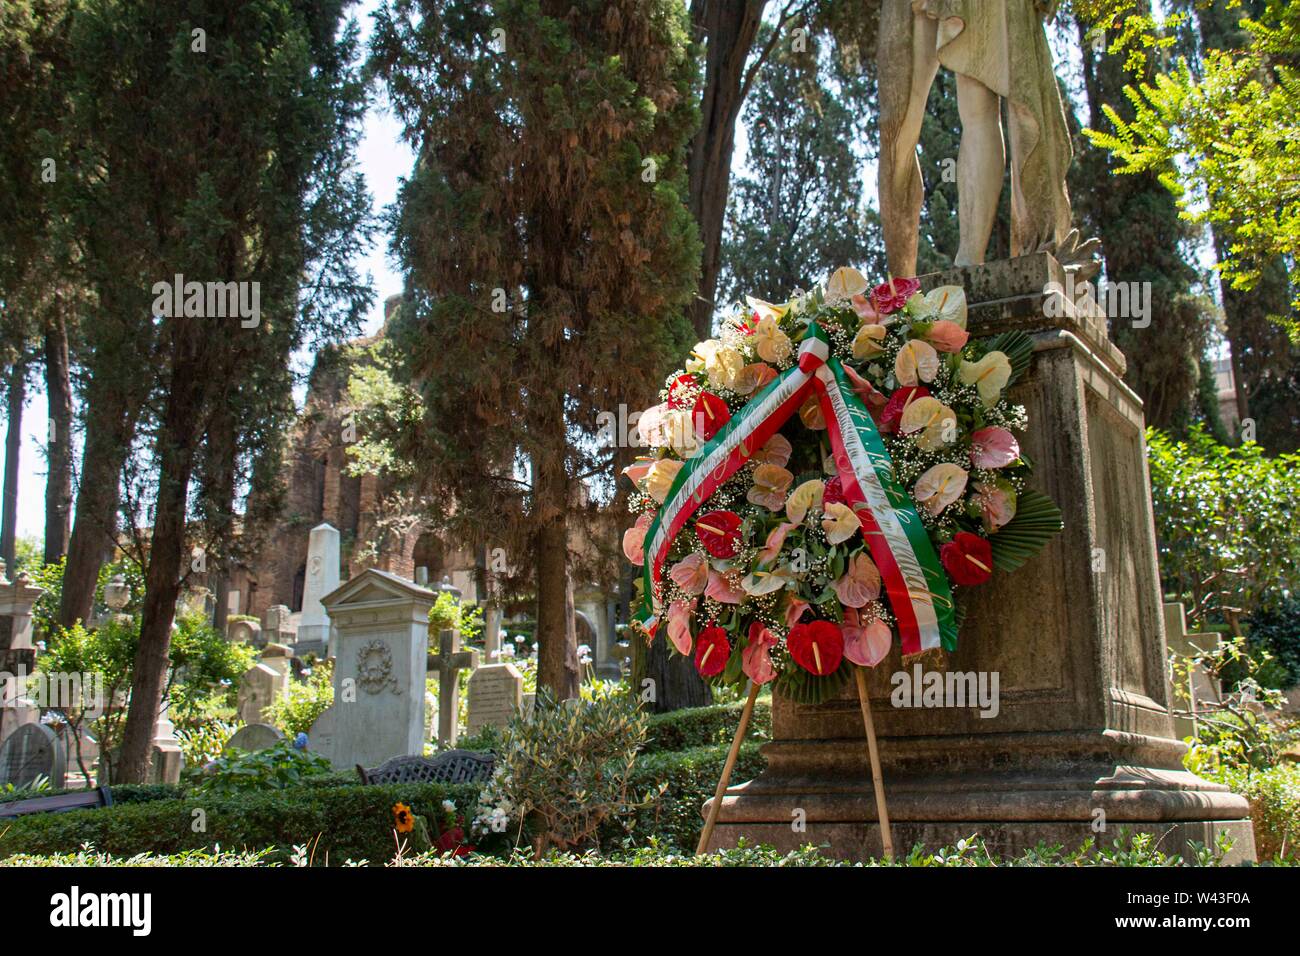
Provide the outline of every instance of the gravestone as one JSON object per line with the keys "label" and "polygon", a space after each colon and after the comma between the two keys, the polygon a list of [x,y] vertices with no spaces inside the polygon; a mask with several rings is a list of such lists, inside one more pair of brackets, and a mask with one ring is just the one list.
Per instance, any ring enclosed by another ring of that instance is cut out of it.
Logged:
{"label": "gravestone", "polygon": [[328,758],[336,751],[336,720],[335,705],[330,705],[315,720],[308,732],[308,749],[316,753],[322,754]]}
{"label": "gravestone", "polygon": [[[957,649],[943,661],[947,671],[999,676],[997,716],[981,718],[979,707],[895,707],[893,674],[905,671],[898,646],[867,676],[895,847],[941,846],[978,833],[993,853],[1016,854],[1041,842],[1075,848],[1091,837],[1109,841],[1119,827],[1157,837],[1166,852],[1185,852],[1190,840],[1212,846],[1224,832],[1235,842],[1229,860],[1254,859],[1248,801],[1183,769],[1184,744],[1174,737],[1141,401],[1123,381],[1125,359],[1106,336],[1107,317],[1093,304],[1065,298],[1066,274],[1050,253],[1035,254],[921,277],[923,290],[956,283],[966,287],[972,338],[1019,328],[1034,339],[1030,370],[1011,388],[1010,399],[1026,406],[1031,426],[1020,445],[1037,466],[1031,485],[1049,494],[1062,510],[1065,530],[1024,566],[960,594],[965,614]],[[772,705],[772,740],[761,748],[767,768],[757,777],[727,790],[709,849],[733,845],[741,838],[789,849],[806,843],[827,844],[834,855],[857,858],[882,852],[860,707],[851,680],[845,694],[819,705],[804,705],[777,694]],[[790,828],[794,810],[803,810],[804,831]]]}
{"label": "gravestone", "polygon": [[249,644],[255,647],[261,647],[265,642],[261,626],[258,622],[243,620],[236,620],[229,623],[227,629],[227,636],[230,641]]}
{"label": "gravestone", "polygon": [[165,706],[157,719],[151,747],[150,783],[175,784],[179,783],[181,772],[184,766],[184,756]]}
{"label": "gravestone", "polygon": [[26,678],[33,672],[36,652],[32,638],[32,607],[44,590],[31,585],[30,579],[21,572],[12,583],[0,573],[0,742],[19,728],[36,722],[40,715],[39,707],[27,696]]}
{"label": "gravestone", "polygon": [[270,606],[264,613],[261,629],[261,636],[264,641],[291,646],[296,642],[297,630],[292,618],[292,613],[289,607],[283,604]]}
{"label": "gravestone", "polygon": [[422,754],[428,647],[428,614],[436,594],[393,574],[371,568],[322,598],[336,633],[337,651],[333,678],[335,695],[325,727],[314,727],[308,742],[312,749],[327,756],[336,770],[360,765],[375,766],[396,755]]}
{"label": "gravestone", "polygon": [[477,651],[459,651],[460,637],[457,631],[449,629],[441,632],[439,636],[439,653],[428,655],[427,669],[437,671],[439,676],[438,707],[438,740],[443,747],[454,747],[458,738],[459,726],[459,671],[467,668],[472,670],[478,667]]}
{"label": "gravestone", "polygon": [[264,710],[273,703],[287,698],[289,690],[289,680],[287,669],[276,668],[265,661],[260,661],[241,676],[238,694],[237,711],[240,720],[247,724],[261,723]]}
{"label": "gravestone", "polygon": [[0,745],[0,785],[10,784],[19,789],[28,787],[42,777],[47,778],[51,789],[62,789],[66,784],[66,754],[64,745],[55,732],[45,725],[38,723],[31,723],[20,727],[7,737]]}
{"label": "gravestone", "polygon": [[297,631],[297,643],[300,653],[312,652],[320,656],[333,656],[334,648],[331,639],[331,620],[322,601],[324,597],[338,589],[340,577],[340,538],[338,530],[326,522],[311,530],[309,541],[302,609]]}
{"label": "gravestone", "polygon": [[503,728],[522,706],[523,686],[523,677],[511,663],[481,665],[472,674],[468,683],[469,704],[467,722],[467,733],[472,735],[489,726]]}
{"label": "gravestone", "polygon": [[[1208,703],[1218,703],[1222,698],[1218,683],[1202,665],[1194,665],[1188,669],[1187,684],[1182,693],[1176,693],[1174,708],[1189,715],[1175,717],[1175,727],[1178,738],[1196,736],[1198,729],[1197,713]],[[1166,602],[1163,607],[1167,648],[1170,654],[1185,657],[1196,656],[1215,647],[1221,638],[1216,634],[1188,634],[1184,606],[1181,602]]]}
{"label": "gravestone", "polygon": [[285,738],[283,734],[277,727],[263,723],[252,723],[240,728],[230,739],[223,749],[223,755],[227,755],[234,750],[252,753],[272,747]]}

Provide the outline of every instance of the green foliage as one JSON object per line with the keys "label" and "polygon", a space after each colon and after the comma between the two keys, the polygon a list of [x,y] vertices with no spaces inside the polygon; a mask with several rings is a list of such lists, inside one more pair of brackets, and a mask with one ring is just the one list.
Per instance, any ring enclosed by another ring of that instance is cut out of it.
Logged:
{"label": "green foliage", "polygon": [[[686,708],[649,716],[647,723],[647,738],[642,754],[670,751],[680,751],[703,746],[725,746],[729,744],[737,726],[743,703],[737,702],[693,708]],[[769,738],[771,726],[771,697],[760,696],[756,701],[746,739],[764,741]]]}
{"label": "green foliage", "polygon": [[1274,672],[1261,676],[1261,682],[1267,686],[1286,689],[1300,684],[1300,596],[1291,593],[1283,600],[1255,611],[1248,619],[1249,628],[1248,643],[1253,651],[1266,650],[1275,661]]}
{"label": "green foliage", "polygon": [[1207,778],[1226,785],[1249,800],[1258,860],[1300,864],[1300,763],[1284,762],[1261,771],[1251,772],[1245,767],[1222,766],[1215,772],[1202,773]]}
{"label": "green foliage", "polygon": [[[410,805],[417,814],[439,815],[443,800],[451,800],[463,812],[474,805],[475,787],[432,784],[358,785],[354,773],[349,784],[343,786],[335,775],[320,775],[290,789],[232,794],[210,794],[137,802],[100,809],[28,816],[0,825],[0,859],[16,853],[60,855],[85,844],[118,857],[143,853],[170,854],[219,846],[229,851],[268,850],[267,861],[283,862],[293,857],[295,845],[309,847],[306,856],[317,865],[389,860],[396,852],[392,807],[399,801]],[[204,810],[207,832],[194,832],[194,809]]]}
{"label": "green foliage", "polygon": [[1147,433],[1150,474],[1162,577],[1166,591],[1188,600],[1188,619],[1200,628],[1217,619],[1236,627],[1240,617],[1279,602],[1286,593],[1300,591],[1300,516],[1293,503],[1300,498],[1300,455],[1266,456],[1258,445],[1249,442],[1235,448],[1219,445],[1197,424],[1182,442],[1151,428]]}
{"label": "green foliage", "polygon": [[334,702],[334,691],[332,682],[334,662],[330,659],[314,663],[305,680],[291,680],[287,698],[277,699],[263,710],[263,720],[275,726],[291,739],[299,733],[309,733],[317,718]]}
{"label": "green foliage", "polygon": [[192,850],[166,855],[142,853],[131,856],[114,856],[88,846],[78,851],[45,855],[33,854],[17,854],[0,860],[0,867],[119,867],[123,868],[182,867],[253,867],[273,864],[267,862],[268,851],[233,852],[222,850]]}
{"label": "green foliage", "polygon": [[[1236,289],[1251,289],[1271,262],[1282,256],[1291,264],[1292,315],[1284,318],[1294,335],[1300,332],[1295,313],[1300,307],[1300,155],[1292,146],[1300,135],[1300,77],[1294,58],[1300,47],[1300,7],[1288,0],[1266,0],[1257,19],[1242,18],[1247,43],[1232,49],[1206,49],[1195,66],[1183,58],[1169,70],[1124,89],[1133,117],[1127,121],[1109,104],[1104,109],[1115,131],[1085,130],[1093,143],[1113,153],[1123,164],[1120,173],[1154,172],[1178,201],[1184,217],[1194,222],[1208,222],[1232,236],[1228,255],[1218,264],[1224,278]],[[1149,22],[1129,25],[1137,36],[1160,36]],[[1144,63],[1145,57],[1138,52],[1129,62]],[[1118,7],[1135,4],[1112,1]]]}
{"label": "green foliage", "polygon": [[236,750],[216,758],[194,787],[195,794],[230,794],[289,788],[299,784],[305,777],[329,773],[330,767],[329,760],[317,753],[295,749],[290,741],[285,740],[260,751],[248,753]]}
{"label": "green foliage", "polygon": [[463,640],[475,640],[481,635],[483,627],[483,609],[476,605],[464,603],[449,591],[440,591],[428,614],[430,637],[434,638],[444,630],[457,630]]}
{"label": "green foliage", "polygon": [[475,822],[477,832],[503,832],[527,825],[539,854],[549,847],[571,849],[591,842],[602,823],[630,810],[636,801],[629,797],[636,755],[646,736],[646,719],[634,697],[623,696],[596,703],[578,700],[557,703],[547,690],[540,691],[530,716],[516,715],[507,726],[496,759],[493,778],[483,792]]}
{"label": "green foliage", "polygon": [[225,745],[239,728],[235,722],[222,720],[218,718],[209,718],[192,723],[185,727],[177,727],[176,736],[184,757],[186,772],[193,771],[220,757]]}

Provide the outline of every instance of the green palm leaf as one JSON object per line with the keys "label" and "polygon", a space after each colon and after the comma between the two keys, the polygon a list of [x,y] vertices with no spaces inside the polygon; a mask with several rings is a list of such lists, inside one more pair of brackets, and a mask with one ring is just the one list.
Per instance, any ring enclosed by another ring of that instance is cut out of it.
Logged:
{"label": "green palm leaf", "polygon": [[1014,571],[1042,549],[1050,539],[1063,529],[1062,512],[1049,497],[1031,488],[1020,492],[1017,498],[1017,510],[1013,519],[989,538],[995,566],[1001,571],[1008,572]]}

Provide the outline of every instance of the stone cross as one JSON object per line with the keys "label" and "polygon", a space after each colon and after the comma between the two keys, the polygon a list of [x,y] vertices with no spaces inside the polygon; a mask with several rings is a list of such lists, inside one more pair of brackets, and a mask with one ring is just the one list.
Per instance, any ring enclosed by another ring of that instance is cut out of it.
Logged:
{"label": "stone cross", "polygon": [[439,689],[438,698],[439,706],[438,737],[440,744],[446,747],[455,747],[458,735],[459,711],[459,692],[458,671],[466,668],[473,669],[478,666],[477,651],[459,651],[460,636],[457,631],[450,629],[441,632],[439,639],[439,653],[429,655],[428,664],[430,670],[437,670],[439,674]]}
{"label": "stone cross", "polygon": [[309,541],[302,609],[297,636],[298,643],[307,643],[322,649],[334,650],[330,637],[330,620],[321,599],[338,588],[340,579],[340,536],[338,530],[326,522],[311,530]]}

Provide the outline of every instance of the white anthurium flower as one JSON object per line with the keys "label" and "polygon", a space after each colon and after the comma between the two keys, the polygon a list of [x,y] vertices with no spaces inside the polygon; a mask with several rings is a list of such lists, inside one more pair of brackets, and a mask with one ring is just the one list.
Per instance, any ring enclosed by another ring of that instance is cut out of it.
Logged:
{"label": "white anthurium flower", "polygon": [[851,300],[853,296],[862,294],[868,289],[869,283],[865,276],[859,271],[851,267],[842,267],[835,270],[827,280],[825,287],[825,300],[828,305],[838,305]]}
{"label": "white anthurium flower", "polygon": [[1009,359],[1003,352],[994,350],[975,362],[962,361],[958,371],[958,378],[963,384],[976,386],[983,404],[987,407],[995,405],[1010,379],[1012,370]]}

